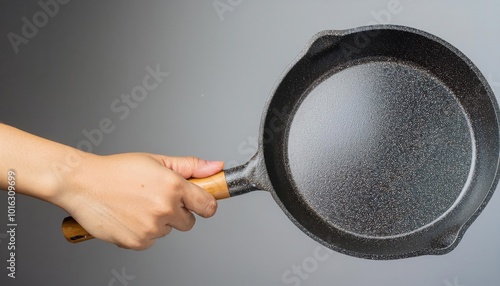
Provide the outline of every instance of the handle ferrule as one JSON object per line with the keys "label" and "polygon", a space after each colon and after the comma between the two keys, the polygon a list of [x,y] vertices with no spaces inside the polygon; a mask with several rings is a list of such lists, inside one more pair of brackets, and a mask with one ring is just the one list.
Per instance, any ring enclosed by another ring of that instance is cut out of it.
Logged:
{"label": "handle ferrule", "polygon": [[244,194],[258,189],[258,187],[248,179],[252,177],[253,168],[249,165],[254,161],[250,161],[249,163],[226,170],[225,175],[227,184],[229,191],[229,195],[232,197]]}

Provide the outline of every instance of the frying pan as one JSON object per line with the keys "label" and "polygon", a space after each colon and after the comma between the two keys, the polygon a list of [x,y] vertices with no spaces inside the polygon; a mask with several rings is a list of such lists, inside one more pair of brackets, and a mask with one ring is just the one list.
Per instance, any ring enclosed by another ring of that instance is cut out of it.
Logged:
{"label": "frying pan", "polygon": [[[429,254],[444,254],[454,249],[468,227],[484,208],[495,189],[498,180],[499,158],[499,113],[494,94],[482,74],[465,55],[440,38],[413,28],[390,25],[377,25],[339,31],[324,31],[316,34],[279,80],[266,104],[261,121],[258,153],[247,163],[227,170],[208,178],[191,180],[213,194],[218,199],[240,195],[256,190],[268,191],[292,222],[313,239],[334,250],[352,256],[373,259],[396,259]],[[93,237],[69,217],[62,224],[68,241],[77,242]]]}

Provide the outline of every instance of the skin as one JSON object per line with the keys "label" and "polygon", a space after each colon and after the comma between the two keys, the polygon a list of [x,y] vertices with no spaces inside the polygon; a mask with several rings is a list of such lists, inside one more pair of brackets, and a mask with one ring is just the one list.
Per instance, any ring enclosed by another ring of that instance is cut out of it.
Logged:
{"label": "skin", "polygon": [[152,246],[158,238],[165,236],[174,228],[181,231],[189,231],[196,221],[193,213],[205,218],[213,216],[217,208],[217,203],[213,196],[185,179],[207,177],[222,170],[223,162],[202,160],[195,157],[170,157],[161,155],[144,153],[129,153],[101,156],[80,151],[74,148],[45,139],[4,124],[0,124],[0,189],[7,190],[7,171],[14,170],[16,174],[16,192],[43,200],[63,208],[72,216],[93,236],[124,248],[143,250]]}

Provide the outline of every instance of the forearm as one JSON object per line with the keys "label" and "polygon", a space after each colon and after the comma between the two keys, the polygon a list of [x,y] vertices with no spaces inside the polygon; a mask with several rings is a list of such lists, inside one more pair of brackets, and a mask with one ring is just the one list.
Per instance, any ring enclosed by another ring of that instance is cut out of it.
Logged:
{"label": "forearm", "polygon": [[16,190],[17,192],[51,202],[59,191],[59,187],[67,175],[71,173],[72,169],[78,168],[78,163],[88,154],[75,149],[28,133],[10,126],[6,125],[0,123],[0,189],[7,190],[7,172],[14,169],[16,173]]}
{"label": "forearm", "polygon": [[150,247],[157,238],[164,236],[174,228],[184,231],[190,229],[196,220],[192,212],[204,217],[210,217],[216,212],[217,204],[213,196],[185,179],[193,177],[201,178],[210,176],[222,170],[223,162],[210,162],[192,157],[181,157],[177,158],[145,153],[131,153],[103,156],[83,152],[71,147],[38,137],[9,126],[0,124],[0,189],[8,189],[8,170],[15,170],[15,187],[17,192],[50,202],[66,210],[93,236],[116,244],[120,246],[139,250]]}

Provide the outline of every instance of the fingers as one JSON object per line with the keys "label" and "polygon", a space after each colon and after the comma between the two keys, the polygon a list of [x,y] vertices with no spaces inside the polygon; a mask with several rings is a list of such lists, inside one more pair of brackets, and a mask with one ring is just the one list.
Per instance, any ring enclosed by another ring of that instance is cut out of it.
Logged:
{"label": "fingers", "polygon": [[[136,250],[147,249],[153,245],[156,239],[167,235],[174,228],[180,231],[188,231],[192,229],[195,223],[196,219],[193,212],[203,217],[208,217],[213,216],[217,208],[217,203],[214,197],[201,188],[187,181],[179,175],[171,171],[168,171],[167,188],[163,191],[166,196],[159,200],[164,203],[153,204],[150,209],[152,215],[156,217],[156,223],[145,229],[139,232],[139,236],[124,244],[119,246]],[[157,198],[156,202],[160,202]]]}
{"label": "fingers", "polygon": [[170,217],[168,223],[170,226],[180,231],[188,231],[192,229],[194,225],[196,220],[195,217],[190,211],[183,207],[180,207],[177,211],[175,215]]}
{"label": "fingers", "polygon": [[153,155],[154,158],[168,168],[166,177],[165,192],[162,199],[159,199],[164,203],[159,205],[161,209],[151,212],[162,217],[158,222],[160,226],[153,227],[153,231],[150,230],[142,232],[149,234],[146,236],[140,236],[130,242],[124,244],[119,246],[137,250],[141,250],[151,247],[158,238],[165,236],[174,228],[180,231],[188,231],[192,229],[196,220],[194,213],[206,218],[214,215],[217,208],[217,203],[214,197],[198,186],[187,181],[186,179],[192,177],[206,177],[221,171],[223,167],[223,162],[217,161],[208,161],[193,157],[169,157],[158,155]]}
{"label": "fingers", "polygon": [[[94,157],[83,161],[79,170],[84,170],[73,178],[67,186],[73,193],[78,195],[79,200],[69,200],[64,203],[64,208],[80,221],[85,228],[97,238],[116,244],[121,247],[137,250],[147,249],[155,243],[156,239],[167,235],[173,228],[183,231],[190,230],[194,225],[196,219],[194,213],[204,217],[213,216],[217,208],[217,203],[214,197],[201,188],[187,181],[191,177],[206,177],[214,174],[222,170],[223,162],[211,162],[192,157],[169,157],[145,153],[129,153],[102,157]],[[90,207],[82,208],[82,204]]]}
{"label": "fingers", "polygon": [[[217,208],[217,203],[214,197],[204,190],[196,185],[189,182],[179,175],[172,171],[168,171],[167,185],[164,193],[166,196],[162,199],[163,203],[159,203],[153,212],[163,218],[157,222],[162,225],[167,225],[180,231],[187,231],[192,229],[195,223],[196,219],[193,212],[203,217],[208,217],[213,216]],[[155,235],[151,238],[156,238],[166,234],[160,233],[155,229]]]}
{"label": "fingers", "polygon": [[131,249],[139,251],[147,249],[153,246],[158,238],[161,238],[169,234],[173,230],[172,226],[168,225],[163,225],[154,233],[153,233],[151,237],[137,237],[133,238],[135,235],[131,235],[129,239],[126,239],[121,242],[114,242],[118,247],[126,249]]}
{"label": "fingers", "polygon": [[214,215],[217,209],[217,202],[215,198],[210,194],[198,186],[186,181],[185,191],[183,192],[182,201],[185,207],[189,210],[205,218],[210,217]]}
{"label": "fingers", "polygon": [[160,158],[166,167],[174,171],[179,174],[185,178],[192,178],[190,177],[200,178],[207,177],[219,172],[223,169],[223,161],[209,161],[200,159],[196,157],[174,157],[160,156]]}
{"label": "fingers", "polygon": [[[171,157],[159,155],[158,159],[162,161],[165,166],[185,178],[189,178],[193,177],[198,178],[208,177],[222,171],[223,167],[223,161],[209,161],[200,159],[196,157]],[[185,207],[189,210],[203,217],[207,218],[212,216],[215,214],[217,207],[217,203],[214,197],[200,187],[186,181],[185,186],[186,190],[183,194],[182,200]]]}
{"label": "fingers", "polygon": [[121,248],[126,249],[130,249],[139,251],[147,249],[151,247],[155,244],[156,240],[157,239],[144,239],[140,240],[137,240],[121,242],[112,242],[116,245]]}

